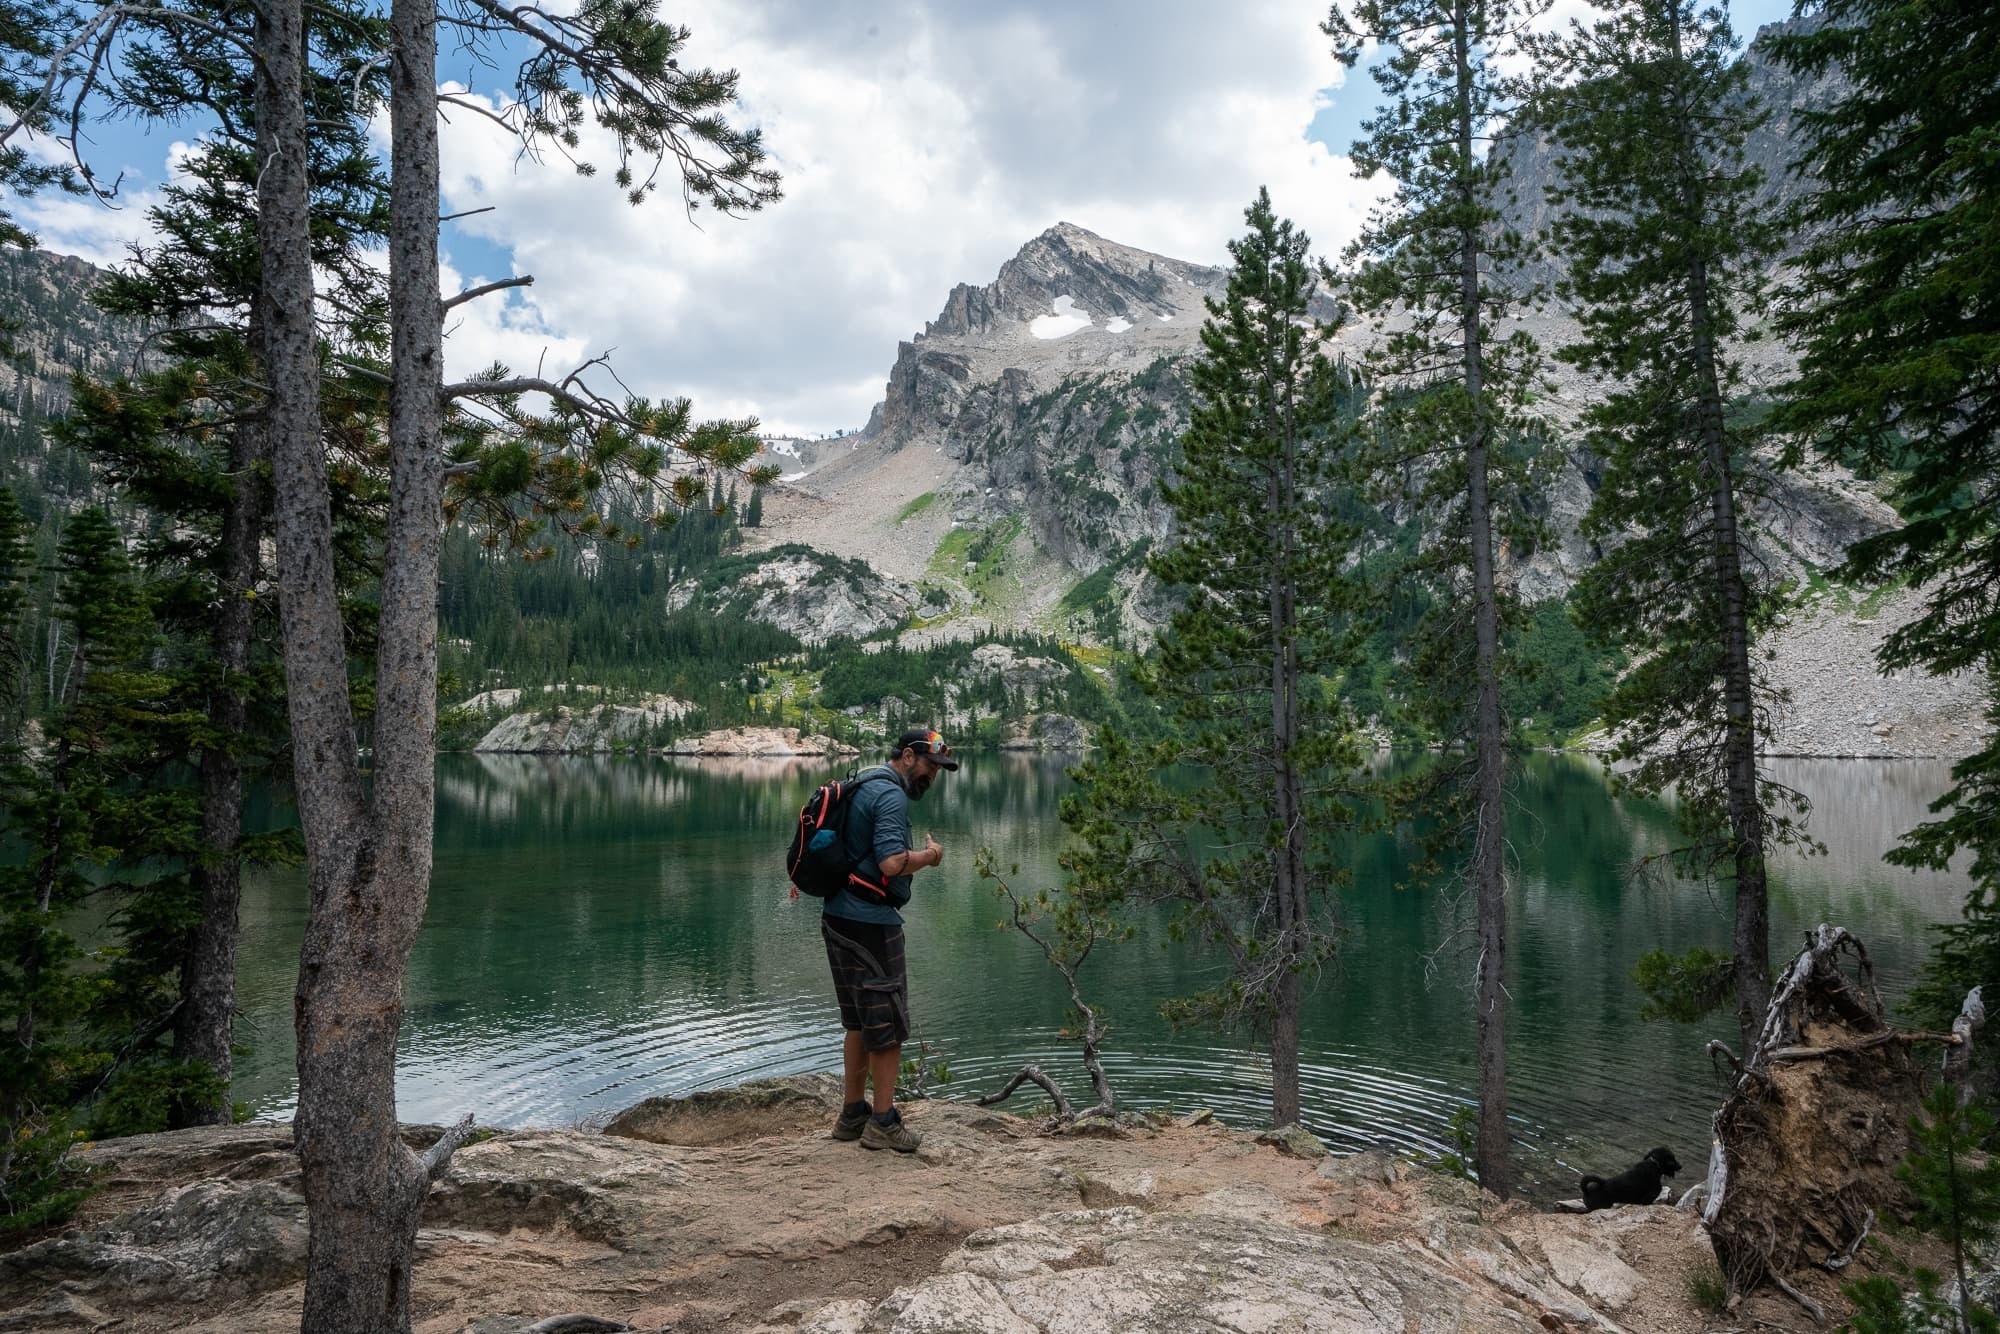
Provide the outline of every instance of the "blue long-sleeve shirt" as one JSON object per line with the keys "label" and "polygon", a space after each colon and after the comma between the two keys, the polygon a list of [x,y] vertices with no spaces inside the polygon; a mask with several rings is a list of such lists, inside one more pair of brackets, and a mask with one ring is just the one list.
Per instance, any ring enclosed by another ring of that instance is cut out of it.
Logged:
{"label": "blue long-sleeve shirt", "polygon": [[[850,853],[859,855],[856,873],[867,879],[881,881],[880,862],[911,849],[913,845],[908,807],[909,799],[903,777],[886,764],[859,773],[854,781],[862,784],[850,800],[844,833]],[[889,904],[868,901],[845,889],[825,900],[824,915],[845,919],[887,925],[903,924],[898,908],[910,902],[912,875],[904,874],[886,879]],[[886,780],[872,776],[887,775]]]}

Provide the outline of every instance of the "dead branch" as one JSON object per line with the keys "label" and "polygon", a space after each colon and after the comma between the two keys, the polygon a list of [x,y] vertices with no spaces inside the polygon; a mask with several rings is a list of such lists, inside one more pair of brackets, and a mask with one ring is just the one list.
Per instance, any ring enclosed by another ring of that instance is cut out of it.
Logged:
{"label": "dead branch", "polygon": [[435,1143],[421,1155],[420,1161],[427,1182],[435,1182],[445,1171],[453,1154],[474,1132],[474,1117],[469,1113],[458,1122],[446,1130]]}
{"label": "dead branch", "polygon": [[1975,1039],[1986,1019],[1981,986],[1974,986],[1967,994],[1960,1013],[1953,1021],[1952,1030],[1954,1044],[1946,1050],[1943,1061],[1943,1077],[1947,1084],[1958,1089],[1962,1100],[1971,1097],[1967,1082]]}
{"label": "dead branch", "polygon": [[1774,1268],[1767,1268],[1766,1273],[1776,1285],[1810,1314],[1816,1322],[1823,1324],[1826,1318],[1824,1311],[1816,1301],[1793,1286]]}
{"label": "dead branch", "polygon": [[1873,1209],[1869,1209],[1861,1226],[1856,1235],[1846,1247],[1822,1263],[1822,1267],[1832,1272],[1839,1272],[1851,1263],[1869,1234],[1876,1220],[1876,1214]]}
{"label": "dead branch", "polygon": [[457,306],[494,292],[510,288],[531,286],[536,281],[532,275],[524,275],[517,277],[488,283],[465,291],[443,301],[442,309],[447,311]]}
{"label": "dead branch", "polygon": [[1820,1059],[1836,1055],[1857,1053],[1892,1043],[1914,1044],[1920,1042],[1937,1042],[1953,1047],[1962,1041],[1956,1034],[1909,1032],[1889,1030],[1853,1043],[1779,1048],[1767,1053],[1765,1061],[1774,1062]]}
{"label": "dead branch", "polygon": [[[1073,1005],[1083,1023],[1078,1034],[1083,1050],[1083,1060],[1099,1101],[1085,1116],[1113,1116],[1116,1109],[1115,1097],[1101,1059],[1100,1046],[1108,1031],[1097,1010],[1083,998],[1077,975],[1099,940],[1099,921],[1087,915],[1083,939],[1071,955],[1060,952],[1033,927],[1033,913],[1004,880],[995,875],[996,888],[1011,904],[1011,926],[1032,941],[1065,981]],[[1060,1095],[1050,1086],[1065,1120],[1073,1119]],[[1019,1076],[1009,1090],[1020,1083]]]}
{"label": "dead branch", "polygon": [[1059,1119],[1067,1122],[1075,1119],[1071,1107],[1059,1086],[1036,1065],[1030,1063],[1017,1072],[999,1091],[976,1099],[976,1106],[991,1106],[1004,1101],[1024,1082],[1033,1083],[1042,1088],[1054,1101]]}

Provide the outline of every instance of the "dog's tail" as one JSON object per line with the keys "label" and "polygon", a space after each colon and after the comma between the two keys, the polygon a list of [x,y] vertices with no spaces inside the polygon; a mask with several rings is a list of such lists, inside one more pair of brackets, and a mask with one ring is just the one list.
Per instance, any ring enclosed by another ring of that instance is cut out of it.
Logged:
{"label": "dog's tail", "polygon": [[1606,1197],[1606,1185],[1603,1178],[1594,1174],[1582,1174],[1579,1182],[1580,1192],[1587,1205]]}

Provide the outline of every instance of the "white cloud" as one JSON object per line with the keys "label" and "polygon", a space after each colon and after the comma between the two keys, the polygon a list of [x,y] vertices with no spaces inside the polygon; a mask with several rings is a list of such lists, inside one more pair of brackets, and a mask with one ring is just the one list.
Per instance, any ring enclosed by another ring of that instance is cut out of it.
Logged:
{"label": "white cloud", "polygon": [[[787,198],[747,220],[682,214],[670,182],[645,206],[630,208],[609,176],[578,177],[560,157],[525,163],[495,125],[460,112],[443,131],[445,212],[492,207],[455,225],[480,245],[458,250],[465,283],[531,273],[536,286],[458,308],[450,354],[454,374],[496,358],[525,370],[547,351],[549,368],[608,350],[624,383],[653,397],[689,394],[703,415],[759,415],[769,429],[811,434],[859,425],[880,397],[897,345],[937,314],[953,283],[985,284],[1023,243],[1059,220],[1177,258],[1219,265],[1259,185],[1330,255],[1354,234],[1381,187],[1353,180],[1347,160],[1306,139],[1307,126],[1343,76],[1318,28],[1326,0],[1245,0],[1224,12],[1204,0],[761,0],[684,0],[670,16],[694,32],[683,61],[740,69],[742,105],[732,116],[762,128]],[[67,216],[42,224],[52,248],[104,247],[118,221],[86,226]]]}
{"label": "white cloud", "polygon": [[674,13],[695,34],[687,59],[741,70],[742,118],[762,127],[787,198],[747,220],[682,215],[669,189],[635,210],[606,177],[578,178],[559,160],[523,164],[495,126],[465,115],[444,131],[446,211],[495,207],[459,225],[512,254],[516,271],[534,274],[542,318],[595,352],[611,348],[622,378],[642,393],[691,395],[704,414],[758,414],[769,428],[811,433],[860,424],[880,397],[896,345],[936,315],[953,283],[985,284],[1021,245],[1059,219],[1174,257],[1220,264],[1259,184],[1330,254],[1354,234],[1379,188],[1353,180],[1347,161],[1305,138],[1308,124],[1342,74],[1317,29],[1322,0],[1272,0],[1235,7],[1225,20],[1200,0],[1063,5],[1020,1],[868,5],[855,0],[777,0],[756,6],[693,0]]}

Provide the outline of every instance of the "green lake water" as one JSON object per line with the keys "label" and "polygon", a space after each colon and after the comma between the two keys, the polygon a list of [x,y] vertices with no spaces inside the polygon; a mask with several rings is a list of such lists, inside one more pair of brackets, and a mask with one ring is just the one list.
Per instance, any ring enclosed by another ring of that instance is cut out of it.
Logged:
{"label": "green lake water", "polygon": [[[798,804],[833,769],[811,762],[449,755],[439,760],[436,868],[429,912],[410,967],[399,1058],[402,1119],[439,1122],[472,1111],[484,1125],[537,1126],[585,1124],[648,1097],[839,1066],[839,1033],[813,901],[788,898],[781,855]],[[1734,1043],[1733,1016],[1700,1026],[1639,1023],[1630,966],[1648,948],[1728,947],[1727,903],[1686,884],[1635,884],[1632,865],[1674,841],[1660,805],[1613,799],[1594,760],[1534,755],[1513,770],[1515,877],[1510,890],[1510,1101],[1526,1189],[1541,1196],[1571,1193],[1577,1170],[1619,1168],[1657,1143],[1698,1164],[1721,1088],[1701,1051],[1712,1035]],[[907,919],[913,1019],[954,1076],[942,1096],[971,1099],[1034,1059],[1079,1096],[1088,1087],[1074,1048],[1059,1035],[1067,1003],[1057,978],[1019,934],[998,929],[1000,903],[972,873],[973,849],[990,845],[1026,887],[1055,882],[1064,765],[1034,758],[974,754],[913,810],[915,827],[946,844],[946,865],[919,874]],[[1402,852],[1386,837],[1368,841],[1342,908],[1351,931],[1337,964],[1313,982],[1304,1027],[1303,1086],[1307,1125],[1340,1149],[1385,1141],[1434,1150],[1474,1087],[1470,955],[1458,949],[1437,895],[1403,888]],[[1785,760],[1773,772],[1811,796],[1824,858],[1783,857],[1772,875],[1774,954],[1786,956],[1818,921],[1844,924],[1867,943],[1892,1002],[1924,961],[1929,926],[1957,915],[1967,877],[1889,869],[1880,856],[1949,782],[1943,763]],[[1206,976],[1200,956],[1143,939],[1100,952],[1084,979],[1116,1025],[1105,1057],[1117,1091],[1130,1106],[1210,1107],[1232,1125],[1268,1123],[1268,1070],[1256,1051],[1232,1036],[1168,1029],[1153,1006]],[[261,1116],[288,1116],[293,1098],[292,996],[306,904],[301,876],[264,875],[245,887],[239,1001],[244,1013],[235,1095]]]}

